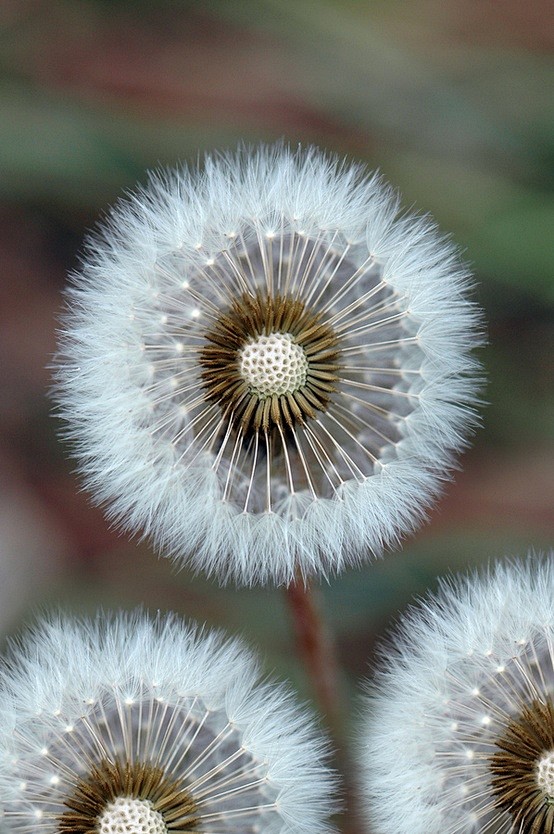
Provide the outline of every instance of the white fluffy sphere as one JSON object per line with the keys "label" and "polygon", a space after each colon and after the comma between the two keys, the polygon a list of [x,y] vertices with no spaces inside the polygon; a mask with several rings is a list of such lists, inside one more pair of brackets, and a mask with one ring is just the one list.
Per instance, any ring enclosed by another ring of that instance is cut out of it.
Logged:
{"label": "white fluffy sphere", "polygon": [[121,525],[149,536],[163,553],[225,581],[290,583],[296,573],[325,575],[378,555],[419,525],[473,425],[477,367],[469,352],[479,340],[477,311],[467,297],[469,278],[451,243],[439,235],[430,219],[399,213],[398,198],[377,176],[313,149],[293,151],[279,145],[207,158],[203,169],[179,169],[151,176],[148,185],[117,205],[98,234],[90,239],[81,271],[74,277],[58,361],[58,396],[87,486]]}

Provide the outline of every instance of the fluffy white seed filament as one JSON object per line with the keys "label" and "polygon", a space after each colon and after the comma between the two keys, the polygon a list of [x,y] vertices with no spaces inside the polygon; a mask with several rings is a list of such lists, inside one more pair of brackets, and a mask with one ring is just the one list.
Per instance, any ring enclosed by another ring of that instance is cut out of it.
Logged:
{"label": "fluffy white seed filament", "polygon": [[537,783],[540,789],[548,796],[554,800],[554,750],[549,752],[538,762],[536,776]]}
{"label": "fluffy white seed filament", "polygon": [[167,834],[167,829],[162,814],[154,809],[150,801],[131,797],[117,797],[114,801],[108,804],[98,820],[97,826],[99,834]]}
{"label": "fluffy white seed filament", "polygon": [[296,391],[306,383],[308,368],[308,361],[302,347],[295,342],[290,333],[276,333],[262,335],[248,342],[239,354],[240,374],[258,397],[265,397],[275,395],[279,396]]}

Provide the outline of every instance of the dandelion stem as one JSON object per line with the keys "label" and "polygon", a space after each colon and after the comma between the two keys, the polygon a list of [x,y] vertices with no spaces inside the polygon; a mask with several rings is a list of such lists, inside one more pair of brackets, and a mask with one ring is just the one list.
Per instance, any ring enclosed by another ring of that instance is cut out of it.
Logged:
{"label": "dandelion stem", "polygon": [[319,603],[314,589],[309,587],[301,576],[297,573],[296,580],[286,588],[287,601],[291,611],[298,652],[308,672],[319,708],[324,715],[334,736],[342,736],[342,716],[338,667],[333,639],[327,626],[322,617]]}
{"label": "dandelion stem", "polygon": [[343,793],[347,811],[344,815],[342,830],[347,834],[355,834],[363,829],[360,816],[358,799],[353,777],[353,766],[347,746],[344,741],[346,733],[346,718],[343,705],[345,701],[341,696],[340,666],[338,660],[334,638],[322,614],[322,607],[320,603],[320,595],[308,584],[297,569],[295,581],[286,588],[287,602],[291,612],[296,639],[297,651],[310,678],[315,698],[329,728],[335,749],[336,763],[342,777]]}

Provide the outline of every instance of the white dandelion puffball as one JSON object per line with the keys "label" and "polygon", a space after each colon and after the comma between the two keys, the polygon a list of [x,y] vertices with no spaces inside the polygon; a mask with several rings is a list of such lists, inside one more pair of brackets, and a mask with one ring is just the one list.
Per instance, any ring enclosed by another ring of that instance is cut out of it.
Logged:
{"label": "white dandelion puffball", "polygon": [[405,617],[393,648],[387,651],[372,687],[361,751],[370,831],[381,834],[554,834],[554,551],[545,557],[530,555],[527,560],[498,564],[487,573],[443,583],[437,596],[429,598]]}
{"label": "white dandelion puffball", "polygon": [[14,650],[2,673],[0,696],[0,800],[5,828],[9,834],[245,834],[303,834],[331,831],[328,814],[335,809],[335,778],[326,767],[327,746],[304,710],[295,705],[288,690],[273,682],[260,682],[258,664],[239,641],[224,640],[219,633],[200,632],[171,616],[153,620],[137,613],[81,622],[63,618],[43,624]]}
{"label": "white dandelion puffball", "polygon": [[99,234],[91,240],[81,272],[74,277],[58,361],[58,397],[87,485],[120,524],[149,536],[163,553],[225,581],[289,583],[296,575],[328,574],[381,553],[420,523],[473,423],[476,364],[469,353],[478,340],[478,313],[466,296],[469,278],[453,247],[428,219],[400,214],[397,196],[376,177],[313,149],[293,152],[280,145],[208,158],[202,170],[176,170],[152,176],[148,185],[117,206]]}

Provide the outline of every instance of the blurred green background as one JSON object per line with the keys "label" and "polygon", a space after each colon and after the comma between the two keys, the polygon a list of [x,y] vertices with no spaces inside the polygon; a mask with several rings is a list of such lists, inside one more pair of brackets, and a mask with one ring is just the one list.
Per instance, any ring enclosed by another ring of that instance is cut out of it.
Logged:
{"label": "blurred green background", "polygon": [[167,560],[156,560],[146,545],[116,534],[81,490],[48,400],[49,370],[67,271],[76,267],[83,235],[109,205],[153,167],[198,159],[207,149],[232,147],[240,140],[314,143],[379,168],[402,192],[404,204],[432,214],[457,242],[476,273],[478,299],[486,311],[489,345],[481,352],[489,380],[482,429],[424,529],[381,562],[340,576],[321,588],[323,607],[335,630],[347,690],[368,670],[375,640],[413,597],[436,585],[436,575],[550,544],[554,525],[553,385],[554,227],[554,71],[553,64],[554,8],[547,2],[444,0],[358,2],[351,0],[223,0],[216,2],[73,0],[4,0],[0,7],[0,258],[1,350],[3,370],[0,401],[0,630],[9,634],[36,609],[59,604],[78,611],[143,604],[150,609],[168,609],[239,632],[264,652],[267,669],[290,677],[304,696],[311,697],[310,686],[290,645],[290,623],[281,591],[221,589],[203,579],[176,573]]}

